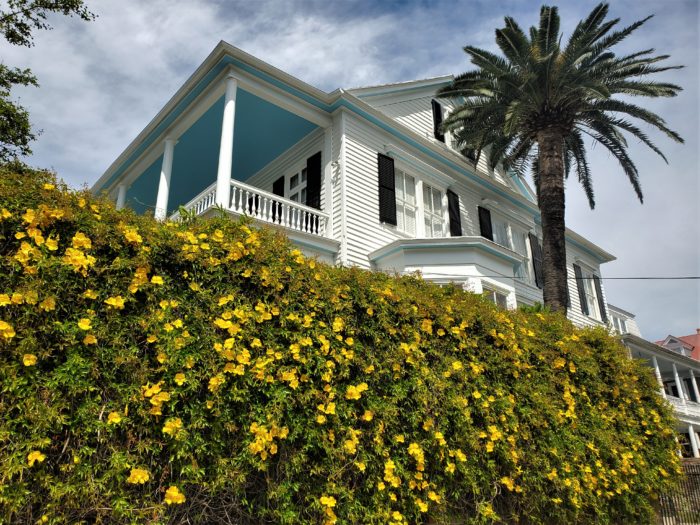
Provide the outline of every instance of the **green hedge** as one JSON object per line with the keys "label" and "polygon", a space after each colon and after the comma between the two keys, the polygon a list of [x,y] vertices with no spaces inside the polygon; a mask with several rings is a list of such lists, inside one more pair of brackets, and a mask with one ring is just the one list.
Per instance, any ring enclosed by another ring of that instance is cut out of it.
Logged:
{"label": "green hedge", "polygon": [[580,330],[558,315],[499,310],[480,297],[452,287],[438,287],[413,277],[396,278],[360,270],[328,267],[300,254],[278,233],[226,218],[162,224],[81,192],[69,191],[49,173],[4,168],[0,173],[0,517],[2,523],[378,523],[638,523],[651,520],[655,495],[671,486],[678,470],[672,415],[647,368],[628,359],[622,346],[602,330]]}

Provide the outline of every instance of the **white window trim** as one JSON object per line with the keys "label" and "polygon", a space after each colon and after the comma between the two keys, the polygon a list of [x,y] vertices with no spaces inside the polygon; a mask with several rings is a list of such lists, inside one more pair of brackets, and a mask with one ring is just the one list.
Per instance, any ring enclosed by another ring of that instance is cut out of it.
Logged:
{"label": "white window trim", "polygon": [[[307,180],[303,182],[301,181],[302,171],[307,168],[307,160],[303,159],[293,165],[293,168],[285,172],[284,177],[284,198],[290,200],[293,193],[294,194],[299,193],[301,198],[301,191],[307,187],[308,173],[307,174]],[[299,175],[299,182],[292,192],[290,188],[291,180],[295,175]],[[300,204],[306,205],[306,202],[299,201]]]}
{"label": "white window trim", "polygon": [[447,197],[447,187],[435,179],[437,178],[419,172],[408,164],[394,157],[394,167],[396,171],[400,171],[414,179],[415,183],[416,213],[416,230],[414,234],[410,234],[396,226],[391,227],[393,231],[407,238],[426,238],[425,225],[425,209],[423,197],[423,188],[425,184],[440,192],[441,196],[442,228],[442,238],[449,237],[449,215]]}

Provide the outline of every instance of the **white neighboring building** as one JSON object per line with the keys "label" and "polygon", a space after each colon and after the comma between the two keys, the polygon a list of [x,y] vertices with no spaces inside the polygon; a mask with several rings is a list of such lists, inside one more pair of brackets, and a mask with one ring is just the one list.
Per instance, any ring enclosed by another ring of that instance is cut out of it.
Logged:
{"label": "white neighboring building", "polygon": [[[508,308],[542,301],[541,282],[540,214],[532,191],[520,176],[489,166],[483,156],[477,165],[451,147],[452,137],[441,135],[436,128],[452,107],[449,101],[435,99],[436,90],[452,80],[451,76],[325,93],[222,41],[141,133],[127,147],[92,188],[94,192],[108,192],[120,206],[129,206],[140,212],[153,212],[157,218],[176,217],[181,206],[198,214],[213,214],[219,206],[234,216],[246,214],[260,222],[282,229],[304,252],[330,263],[398,273],[420,272],[426,279],[438,282],[456,282],[477,293],[487,293],[494,302]],[[571,230],[567,230],[567,264],[571,286],[569,316],[576,324],[606,326],[609,318],[600,267],[615,257]]]}
{"label": "white neighboring building", "polygon": [[[631,358],[643,360],[654,369],[659,385],[659,393],[672,404],[678,422],[676,430],[680,436],[684,456],[700,458],[700,361],[691,357],[688,344],[670,335],[662,344],[653,343],[642,338],[633,315],[615,306],[608,304],[608,309],[613,329],[621,335],[622,341],[629,350]],[[700,338],[700,328],[697,334]]]}

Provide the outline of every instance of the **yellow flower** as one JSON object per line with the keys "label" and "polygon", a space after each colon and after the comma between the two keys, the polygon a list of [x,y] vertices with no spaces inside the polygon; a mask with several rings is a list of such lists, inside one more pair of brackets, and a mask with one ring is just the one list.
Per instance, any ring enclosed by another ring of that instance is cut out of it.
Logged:
{"label": "yellow flower", "polygon": [[509,491],[513,491],[514,489],[514,481],[509,477],[504,476],[500,479],[500,483],[506,487]]}
{"label": "yellow flower", "polygon": [[35,365],[37,363],[37,359],[36,355],[32,354],[24,354],[23,358],[23,362],[24,366],[28,366],[27,367]]}
{"label": "yellow flower", "polygon": [[374,414],[371,410],[366,410],[362,416],[361,419],[368,422],[372,421]]}
{"label": "yellow flower", "polygon": [[14,337],[16,333],[12,326],[8,323],[0,320],[0,334],[4,339],[8,340]]}
{"label": "yellow flower", "polygon": [[183,504],[186,500],[185,495],[174,485],[169,487],[166,491],[165,496],[165,503],[169,505],[174,504]]}
{"label": "yellow flower", "polygon": [[332,496],[322,496],[320,499],[320,503],[324,506],[330,508],[332,508],[336,506],[336,499]]}
{"label": "yellow flower", "polygon": [[422,500],[418,498],[416,500],[415,498],[415,503],[421,513],[426,513],[428,510],[428,504]]}
{"label": "yellow flower", "polygon": [[119,296],[110,297],[104,301],[105,303],[106,304],[115,309],[116,309],[120,310],[124,308],[125,302],[124,298],[122,296],[118,295]]}
{"label": "yellow flower", "polygon": [[51,251],[56,251],[58,248],[58,239],[53,237],[49,237],[46,241],[45,245],[46,245],[47,249]]}
{"label": "yellow flower", "polygon": [[97,298],[97,293],[90,289],[88,289],[83,293],[83,297],[87,298],[88,299],[93,299],[93,300]]}
{"label": "yellow flower", "polygon": [[186,379],[186,377],[184,373],[177,373],[174,378],[174,382],[178,385],[180,386],[185,383]]}
{"label": "yellow flower", "polygon": [[217,375],[209,379],[208,389],[212,392],[216,392],[219,388],[226,380],[224,375],[222,374],[217,374]]}
{"label": "yellow flower", "polygon": [[97,341],[96,337],[92,334],[87,334],[83,340],[83,344],[88,345],[92,345],[97,343]]}
{"label": "yellow flower", "polygon": [[54,298],[52,297],[48,297],[43,300],[39,305],[40,308],[45,311],[51,311],[55,309],[55,307],[56,303]]}
{"label": "yellow flower", "polygon": [[0,211],[0,220],[6,219],[12,217],[12,215],[6,208],[2,208]]}
{"label": "yellow flower", "polygon": [[78,323],[78,327],[83,330],[86,331],[92,329],[91,320],[87,318],[81,318],[79,322]]}
{"label": "yellow flower", "polygon": [[108,415],[107,422],[109,424],[117,424],[122,420],[121,415],[117,412],[113,411]]}
{"label": "yellow flower", "polygon": [[81,232],[77,232],[72,239],[72,247],[76,249],[89,249],[92,247],[90,239]]}
{"label": "yellow flower", "polygon": [[55,185],[50,183],[46,183],[43,185],[43,189],[49,191],[55,189]]}
{"label": "yellow flower", "polygon": [[32,467],[36,461],[40,463],[42,462],[47,458],[44,454],[39,451],[33,451],[28,454],[27,458],[29,466]]}
{"label": "yellow flower", "polygon": [[138,468],[134,468],[130,470],[130,474],[126,481],[131,484],[143,484],[150,480],[150,474],[147,470]]}
{"label": "yellow flower", "polygon": [[7,294],[0,294],[0,306],[6,306],[12,303],[9,295]]}
{"label": "yellow flower", "polygon": [[368,389],[368,384],[364,382],[356,386],[351,385],[347,387],[345,397],[349,400],[360,400],[362,393]]}
{"label": "yellow flower", "polygon": [[162,429],[162,432],[169,435],[174,436],[177,434],[182,427],[182,422],[180,418],[172,418],[167,420]]}
{"label": "yellow flower", "polygon": [[440,497],[436,492],[432,491],[431,490],[428,494],[428,499],[437,503],[440,503],[441,498]]}
{"label": "yellow flower", "polygon": [[476,399],[480,399],[482,397],[481,393],[477,390],[475,390],[472,394],[472,396]]}
{"label": "yellow flower", "polygon": [[161,285],[165,284],[164,283],[164,281],[162,277],[160,276],[152,276],[151,281],[152,284]]}
{"label": "yellow flower", "polygon": [[553,365],[554,368],[559,369],[557,368],[562,368],[564,367],[566,363],[565,359],[558,357],[558,358],[554,360]]}

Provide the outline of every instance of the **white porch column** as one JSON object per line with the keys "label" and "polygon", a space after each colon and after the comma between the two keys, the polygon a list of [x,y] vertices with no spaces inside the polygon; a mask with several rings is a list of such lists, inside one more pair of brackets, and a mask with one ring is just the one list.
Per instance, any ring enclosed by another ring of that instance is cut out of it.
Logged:
{"label": "white porch column", "polygon": [[694,459],[695,458],[699,458],[700,454],[699,445],[697,441],[697,437],[695,433],[694,426],[690,423],[688,427],[689,437],[690,443]]}
{"label": "white porch column", "polygon": [[165,139],[163,159],[156,202],[155,217],[158,220],[164,220],[167,215],[169,193],[172,168],[174,151],[174,147],[177,141],[169,137]]}
{"label": "white porch column", "polygon": [[692,369],[690,369],[690,377],[692,386],[695,396],[696,402],[700,403],[700,390],[699,392],[698,386],[695,375]]}
{"label": "white porch column", "polygon": [[333,205],[333,150],[332,138],[333,132],[333,123],[324,129],[324,146],[322,155],[324,179],[323,181],[324,203],[324,207],[323,211],[328,215],[328,222],[326,226],[325,236],[332,239],[334,214]]}
{"label": "white porch column", "polygon": [[234,133],[235,111],[235,107],[238,82],[236,78],[230,73],[226,78],[225,104],[223,115],[219,157],[217,174],[216,193],[216,204],[228,209],[230,205],[229,201],[231,192],[230,184],[231,176]]}
{"label": "white porch column", "polygon": [[124,182],[118,186],[118,190],[116,204],[116,209],[119,210],[124,208],[126,200],[127,186]]}
{"label": "white porch column", "polygon": [[682,383],[679,376],[676,365],[675,363],[672,363],[674,377],[680,400],[683,405],[685,405],[685,397],[682,386]]}
{"label": "white porch column", "polygon": [[652,362],[654,367],[655,373],[659,386],[661,394],[666,399],[666,395],[661,374],[659,365],[656,356],[652,356]]}

